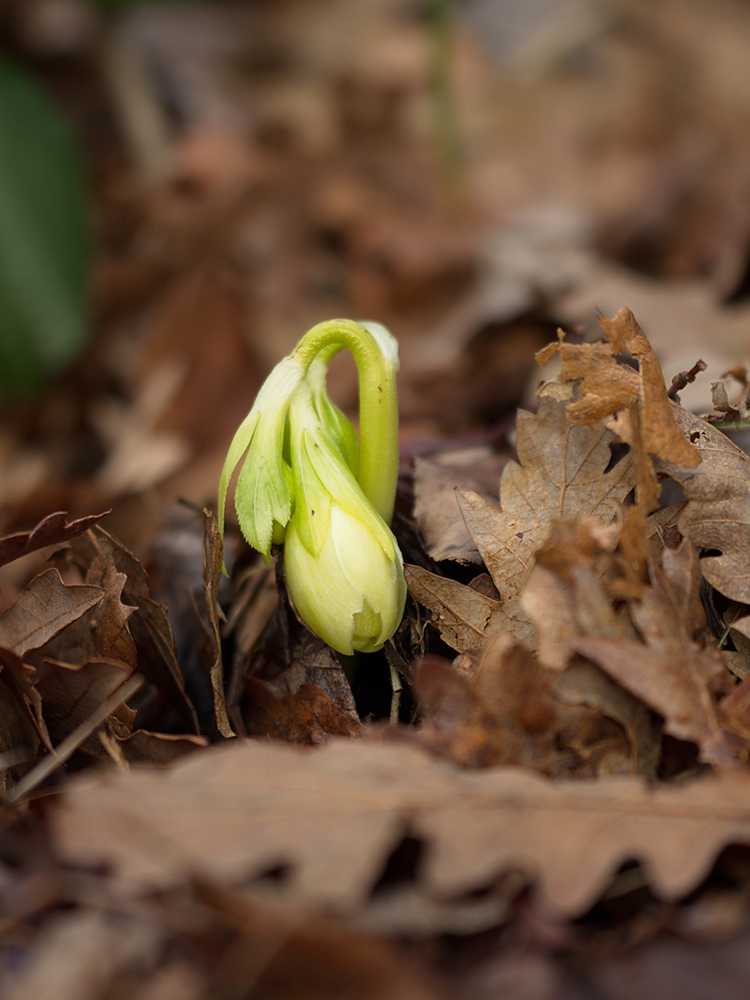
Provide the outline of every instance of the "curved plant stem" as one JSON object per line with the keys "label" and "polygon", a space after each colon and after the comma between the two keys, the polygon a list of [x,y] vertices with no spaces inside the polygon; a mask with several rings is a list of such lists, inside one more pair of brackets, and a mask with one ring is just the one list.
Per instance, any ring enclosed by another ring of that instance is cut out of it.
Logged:
{"label": "curved plant stem", "polygon": [[360,433],[359,462],[357,479],[363,491],[385,522],[390,525],[392,519],[398,473],[398,414],[396,380],[398,362],[395,345],[387,350],[377,337],[362,325],[350,320],[330,320],[313,327],[302,339],[292,355],[306,371],[317,357],[327,365],[334,355],[346,347],[350,350],[357,365],[359,381],[359,411]]}

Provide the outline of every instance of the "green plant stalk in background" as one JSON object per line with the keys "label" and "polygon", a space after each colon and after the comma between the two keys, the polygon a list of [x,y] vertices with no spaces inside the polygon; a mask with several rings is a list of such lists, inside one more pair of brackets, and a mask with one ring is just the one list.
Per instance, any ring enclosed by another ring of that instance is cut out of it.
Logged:
{"label": "green plant stalk in background", "polygon": [[[396,381],[398,358],[396,341],[383,326],[334,319],[312,328],[289,357],[282,360],[268,377],[230,446],[219,485],[219,530],[223,530],[225,505],[231,475],[247,451],[235,491],[235,506],[244,538],[268,560],[272,543],[284,544],[287,587],[298,614],[318,636],[342,654],[377,651],[392,636],[402,617],[406,592],[401,554],[389,527],[393,512],[398,471],[398,419]],[[328,397],[325,378],[330,359],[343,348],[351,349],[359,374],[360,436]]]}

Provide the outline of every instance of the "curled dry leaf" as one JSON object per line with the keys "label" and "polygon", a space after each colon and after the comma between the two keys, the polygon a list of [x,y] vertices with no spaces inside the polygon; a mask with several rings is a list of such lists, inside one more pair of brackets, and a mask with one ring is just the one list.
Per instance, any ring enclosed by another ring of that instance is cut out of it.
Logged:
{"label": "curled dry leaf", "polygon": [[[558,350],[562,360],[561,379],[566,382],[580,380],[580,397],[569,406],[568,417],[572,424],[595,424],[616,413],[637,404],[641,412],[644,449],[646,453],[691,468],[700,464],[701,457],[677,423],[658,359],[630,309],[623,308],[611,319],[600,314],[599,322],[607,343],[570,345],[563,342],[550,345],[538,354],[538,360],[543,366]],[[639,372],[615,362],[615,354],[628,350],[639,363]]]}
{"label": "curled dry leaf", "polygon": [[71,664],[80,664],[88,660],[102,658],[119,661],[132,671],[136,668],[138,657],[136,646],[129,629],[128,623],[136,608],[123,603],[122,596],[126,580],[125,574],[118,572],[111,558],[101,552],[91,563],[85,577],[85,585],[101,587],[101,599],[41,647],[41,651],[48,659],[64,661]]}
{"label": "curled dry leaf", "polygon": [[48,546],[60,544],[81,534],[110,512],[106,511],[102,513],[83,517],[67,523],[67,512],[62,511],[50,514],[37,524],[35,528],[29,531],[22,531],[0,538],[0,567],[20,557]]}
{"label": "curled dry leaf", "polygon": [[592,906],[625,860],[643,861],[654,893],[666,899],[678,899],[698,886],[725,845],[750,843],[750,826],[746,804],[750,795],[750,774],[734,769],[670,787],[649,790],[637,779],[621,778],[555,783],[514,768],[464,772],[408,746],[333,739],[324,749],[304,753],[276,743],[234,743],[190,757],[169,771],[104,774],[73,781],[51,817],[56,847],[69,863],[110,866],[113,875],[134,893],[166,888],[198,873],[231,886],[286,865],[291,872],[277,890],[308,905],[351,914],[365,912],[371,892],[390,854],[406,834],[421,840],[430,848],[414,877],[420,893],[433,898],[463,898],[496,882],[508,869],[521,870],[534,879],[540,904],[555,912],[575,916]]}

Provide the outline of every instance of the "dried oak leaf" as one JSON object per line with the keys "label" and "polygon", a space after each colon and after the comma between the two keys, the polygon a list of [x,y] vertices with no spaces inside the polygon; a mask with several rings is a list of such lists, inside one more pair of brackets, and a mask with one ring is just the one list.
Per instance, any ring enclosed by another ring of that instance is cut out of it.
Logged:
{"label": "dried oak leaf", "polygon": [[604,520],[613,517],[634,484],[632,465],[628,455],[607,472],[611,458],[610,445],[615,436],[603,426],[572,426],[566,418],[573,392],[573,385],[550,382],[541,389],[537,414],[519,411],[517,429],[517,449],[521,464],[509,463],[502,474],[500,494],[501,511],[492,507],[476,494],[458,492],[459,505],[469,532],[492,577],[502,600],[478,599],[471,589],[414,567],[407,567],[407,581],[414,597],[434,613],[435,623],[445,641],[459,651],[476,648],[485,637],[506,629],[522,641],[533,644],[534,631],[531,619],[519,601],[519,595],[531,572],[536,551],[540,547],[553,520],[593,514]]}
{"label": "dried oak leaf", "polygon": [[674,405],[673,412],[677,423],[701,456],[701,464],[694,468],[685,468],[667,456],[658,462],[657,471],[667,475],[681,485],[688,502],[679,521],[679,528],[699,548],[713,553],[700,559],[703,577],[725,596],[744,604],[750,604],[750,465],[750,458],[722,433],[701,419]]}
{"label": "dried oak leaf", "polygon": [[84,517],[66,523],[68,513],[63,511],[49,514],[31,530],[17,532],[0,539],[0,566],[45,547],[62,543],[81,534],[111,511]]}
{"label": "dried oak leaf", "polygon": [[729,843],[750,844],[750,774],[738,768],[711,774],[689,783],[649,790],[636,778],[617,778],[554,784],[523,769],[461,770],[410,747],[335,739],[320,750],[302,751],[282,744],[234,742],[193,755],[167,771],[111,772],[72,780],[51,816],[53,842],[63,859],[89,867],[106,864],[131,893],[146,892],[178,884],[196,873],[231,886],[286,865],[290,874],[278,890],[311,905],[342,913],[366,911],[368,899],[388,857],[406,834],[424,841],[430,849],[414,878],[426,897],[457,898],[493,884],[510,868],[534,878],[541,905],[570,917],[585,912],[601,894],[624,861],[643,861],[655,894],[673,900],[695,889],[711,868],[719,851]]}
{"label": "dried oak leaf", "polygon": [[[659,362],[644,333],[629,308],[621,308],[612,319],[599,314],[599,323],[607,343],[569,345],[562,340],[543,349],[536,357],[542,366],[559,350],[562,363],[560,378],[565,382],[580,380],[579,397],[568,409],[568,419],[575,424],[595,424],[616,413],[637,404],[642,413],[643,444],[647,453],[692,468],[700,463],[701,457],[675,421],[674,408],[670,402]],[[625,350],[629,351],[639,364],[638,372],[616,361],[615,355]]]}

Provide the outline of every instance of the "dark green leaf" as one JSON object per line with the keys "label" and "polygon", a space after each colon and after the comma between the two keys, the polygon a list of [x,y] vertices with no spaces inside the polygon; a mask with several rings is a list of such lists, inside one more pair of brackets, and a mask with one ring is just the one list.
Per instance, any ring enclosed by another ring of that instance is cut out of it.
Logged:
{"label": "dark green leaf", "polygon": [[87,199],[80,151],[69,123],[34,76],[7,59],[0,59],[0,393],[12,395],[30,391],[75,358],[87,334],[86,294],[88,263]]}

